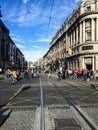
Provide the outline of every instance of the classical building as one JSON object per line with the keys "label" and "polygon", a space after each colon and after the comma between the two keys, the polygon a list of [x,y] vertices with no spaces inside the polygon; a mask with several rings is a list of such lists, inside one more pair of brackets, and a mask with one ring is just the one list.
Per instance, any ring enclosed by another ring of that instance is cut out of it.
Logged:
{"label": "classical building", "polygon": [[97,70],[98,68],[98,0],[82,0],[81,4],[80,5],[77,9],[73,11],[72,15],[68,17],[57,33],[51,41],[49,50],[45,56],[44,55],[45,60],[47,57],[49,60],[48,62],[53,65],[52,66],[52,67],[58,69],[56,68],[63,67],[69,69],[76,69],[81,68],[79,69]]}

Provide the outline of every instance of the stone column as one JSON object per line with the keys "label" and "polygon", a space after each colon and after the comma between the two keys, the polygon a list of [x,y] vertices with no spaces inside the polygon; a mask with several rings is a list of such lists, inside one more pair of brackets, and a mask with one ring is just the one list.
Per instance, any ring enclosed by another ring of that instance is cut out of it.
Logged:
{"label": "stone column", "polygon": [[75,29],[73,32],[73,42],[75,45]]}
{"label": "stone column", "polygon": [[71,34],[70,39],[71,37],[70,41],[71,43],[70,44],[72,45],[72,34],[71,32],[70,36]]}
{"label": "stone column", "polygon": [[95,66],[94,61],[94,55],[92,58],[92,70],[94,71],[95,68],[93,67]]}
{"label": "stone column", "polygon": [[83,66],[82,65],[82,58],[80,56],[79,61],[79,67],[81,70]]}
{"label": "stone column", "polygon": [[84,56],[82,59],[82,68],[85,69],[84,64]]}
{"label": "stone column", "polygon": [[83,42],[85,42],[85,19],[83,22]]}
{"label": "stone column", "polygon": [[98,41],[98,18],[96,18],[96,41]]}
{"label": "stone column", "polygon": [[96,60],[95,65],[96,63],[96,68],[94,69],[98,70],[98,55],[96,55]]}
{"label": "stone column", "polygon": [[95,22],[93,18],[92,20],[92,24],[91,28],[92,26],[91,33],[91,37],[92,41],[95,41]]}
{"label": "stone column", "polygon": [[96,1],[96,11],[98,11],[98,1]]}
{"label": "stone column", "polygon": [[73,46],[73,32],[72,30],[71,37],[71,43]]}
{"label": "stone column", "polygon": [[78,42],[78,27],[77,25],[76,32],[76,42]]}
{"label": "stone column", "polygon": [[80,32],[80,37],[79,42],[82,43],[82,33],[83,35],[82,30],[82,23],[80,23],[80,30],[79,34]]}

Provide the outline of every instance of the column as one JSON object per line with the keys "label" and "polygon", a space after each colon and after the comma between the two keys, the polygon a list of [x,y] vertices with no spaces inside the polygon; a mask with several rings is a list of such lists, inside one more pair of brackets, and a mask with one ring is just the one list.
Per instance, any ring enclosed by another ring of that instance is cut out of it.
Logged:
{"label": "column", "polygon": [[98,70],[98,55],[96,55],[96,59],[94,60],[96,60],[95,65],[96,63],[96,68],[94,69]]}
{"label": "column", "polygon": [[73,46],[73,32],[72,30],[71,36],[72,40],[71,41]]}
{"label": "column", "polygon": [[70,43],[71,41],[70,45],[72,45],[72,32],[70,35]]}
{"label": "column", "polygon": [[82,58],[80,56],[79,61],[79,68],[82,69]]}
{"label": "column", "polygon": [[75,29],[73,32],[74,40],[74,45],[75,43]]}
{"label": "column", "polygon": [[96,11],[98,11],[98,1],[96,1]]}
{"label": "column", "polygon": [[78,42],[78,27],[77,25],[76,32],[76,42]]}
{"label": "column", "polygon": [[94,55],[92,58],[92,70],[94,71],[95,68],[93,67],[95,66],[94,63]]}
{"label": "column", "polygon": [[84,58],[83,56],[82,64],[82,68],[85,69],[84,64]]}
{"label": "column", "polygon": [[80,39],[79,40],[81,44],[82,42],[82,23],[80,23]]}
{"label": "column", "polygon": [[96,41],[98,41],[98,18],[96,18]]}
{"label": "column", "polygon": [[85,42],[85,19],[83,22],[83,42]]}
{"label": "column", "polygon": [[91,28],[92,26],[91,33],[91,37],[92,41],[95,41],[95,22],[93,18],[92,20],[92,24]]}

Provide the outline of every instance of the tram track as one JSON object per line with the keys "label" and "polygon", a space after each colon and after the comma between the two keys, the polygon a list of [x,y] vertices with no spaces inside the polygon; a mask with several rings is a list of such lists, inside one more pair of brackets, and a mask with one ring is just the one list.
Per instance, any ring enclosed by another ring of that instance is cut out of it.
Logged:
{"label": "tram track", "polygon": [[[68,127],[71,130],[98,130],[98,129],[96,125],[87,114],[77,102],[73,97],[74,92],[77,91],[77,92],[82,91],[81,86],[79,89],[78,85],[73,84],[70,81],[68,85],[66,80],[66,84],[62,79],[62,82],[52,79],[47,78],[43,75],[41,75],[41,77],[36,79],[30,84],[26,84],[21,87],[9,100],[5,107],[7,108],[11,108],[12,112],[5,124],[1,127],[5,129],[3,130],[9,130],[6,128],[10,128],[10,130],[18,129],[31,130],[38,130],[36,129],[43,130],[69,130]],[[27,98],[23,99],[24,95]],[[70,95],[71,91],[73,94]],[[75,96],[78,97],[78,96],[79,95]]]}
{"label": "tram track", "polygon": [[59,87],[54,83],[52,82],[54,81],[51,81],[61,94],[64,98],[65,97],[66,100],[68,104],[72,106],[74,109],[74,110],[78,112],[79,114],[86,122],[91,128],[93,130],[98,130],[97,126],[94,124],[93,123],[93,122],[86,117],[85,114],[82,113],[82,109],[78,106],[74,100],[71,99],[73,98],[69,98],[71,97],[64,93],[63,92],[60,87]]}
{"label": "tram track", "polygon": [[[73,112],[78,114],[78,115],[77,119],[74,119],[77,120],[78,119],[79,121],[80,122],[80,120],[83,120],[81,121],[85,122],[86,126],[85,124],[85,127],[84,127],[81,125],[81,130],[98,130],[97,126],[96,125],[87,115],[82,109],[81,107],[77,105],[75,101],[68,95],[65,93],[64,92],[61,87],[56,84],[53,80],[49,80],[50,84],[51,84],[55,87],[53,88],[57,88],[56,89],[60,95],[61,95],[65,102],[67,102],[67,106],[68,104],[67,108],[68,106]],[[43,103],[43,107],[47,106],[46,105],[46,102],[44,106],[44,101]],[[45,114],[44,112],[44,119],[46,119]],[[43,87],[43,92],[44,94],[44,85]],[[44,122],[44,127],[45,127],[46,122],[45,124]],[[45,98],[44,95],[43,96],[43,98]],[[52,106],[48,106],[48,108],[50,107]],[[43,79],[42,83],[44,81]],[[74,86],[72,85],[71,85],[72,87]],[[76,86],[75,88],[77,89]],[[80,119],[78,118],[80,118],[82,119]],[[82,124],[81,122],[80,125],[81,124]],[[44,130],[46,129],[42,129]],[[55,104],[54,105],[55,107]],[[45,123],[45,120],[44,121]]]}

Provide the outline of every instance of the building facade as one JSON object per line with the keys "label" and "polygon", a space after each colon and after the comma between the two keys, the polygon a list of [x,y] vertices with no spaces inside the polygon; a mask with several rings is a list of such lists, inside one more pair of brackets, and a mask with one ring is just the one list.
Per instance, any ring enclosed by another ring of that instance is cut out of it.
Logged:
{"label": "building facade", "polygon": [[51,41],[49,50],[45,56],[44,58],[48,57],[50,64],[52,64],[52,67],[58,69],[59,67],[63,67],[69,69],[79,69],[98,70],[98,0],[82,0],[81,4],[80,5],[77,9],[73,11],[72,15],[68,17],[57,33]]}
{"label": "building facade", "polygon": [[[0,69],[1,67],[4,72],[7,68],[22,69],[26,67],[25,64],[26,61],[23,54],[17,47],[10,37],[9,34],[9,29],[7,29],[7,28],[4,24],[0,18]],[[2,17],[1,12],[0,13],[0,17]]]}

